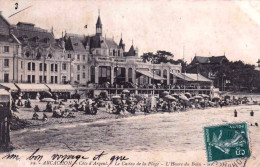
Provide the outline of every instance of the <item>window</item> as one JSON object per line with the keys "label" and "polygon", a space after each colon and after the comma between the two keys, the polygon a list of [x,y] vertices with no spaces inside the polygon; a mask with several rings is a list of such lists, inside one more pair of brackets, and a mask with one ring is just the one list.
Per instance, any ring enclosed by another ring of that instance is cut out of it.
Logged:
{"label": "window", "polygon": [[129,68],[128,70],[128,74],[129,82],[133,82],[132,77],[133,72],[132,74],[132,68]]}
{"label": "window", "polygon": [[85,69],[85,65],[83,65],[83,69]]}
{"label": "window", "polygon": [[55,72],[58,72],[58,64],[55,64]]}
{"label": "window", "polygon": [[31,76],[29,74],[27,77],[27,82],[30,83],[31,83]]}
{"label": "window", "polygon": [[44,71],[47,71],[47,65],[48,64],[44,63]]}
{"label": "window", "polygon": [[45,84],[47,80],[47,76],[44,76],[44,82]]}
{"label": "window", "polygon": [[27,68],[28,66],[28,70],[31,70],[31,63],[29,61]]}
{"label": "window", "polygon": [[77,58],[77,60],[80,60],[80,55],[78,53]]}
{"label": "window", "polygon": [[51,72],[55,71],[54,70],[54,64],[51,64]]}
{"label": "window", "polygon": [[23,75],[21,75],[21,84],[23,81]]}
{"label": "window", "polygon": [[114,49],[113,51],[113,55],[114,57],[116,53]]}
{"label": "window", "polygon": [[80,65],[77,65],[77,70],[80,71]]}
{"label": "window", "polygon": [[35,63],[32,63],[32,71],[35,71]]}
{"label": "window", "polygon": [[83,57],[82,55],[84,62],[86,58],[84,54]]}
{"label": "window", "polygon": [[85,73],[83,72],[82,78],[85,78]]}
{"label": "window", "polygon": [[54,79],[52,75],[51,78],[51,83],[53,83]]}
{"label": "window", "polygon": [[35,83],[35,75],[32,75],[32,83]]}
{"label": "window", "polygon": [[95,67],[93,66],[91,66],[91,82],[95,82]]}
{"label": "window", "polygon": [[9,67],[9,59],[4,59],[4,67]]}
{"label": "window", "polygon": [[66,82],[66,76],[62,76],[62,83],[65,84]]}
{"label": "window", "polygon": [[67,69],[66,63],[63,63],[62,65],[62,69],[65,70]]}
{"label": "window", "polygon": [[55,76],[55,83],[58,83],[58,78],[59,77]]}
{"label": "window", "polygon": [[40,74],[39,78],[39,82],[42,83],[43,82],[43,78]]}
{"label": "window", "polygon": [[42,63],[40,63],[39,66],[39,71],[42,71]]}
{"label": "window", "polygon": [[68,54],[68,58],[71,58],[71,54]]}
{"label": "window", "polygon": [[80,81],[80,74],[77,75],[77,80]]}
{"label": "window", "polygon": [[9,53],[9,46],[4,46],[4,51],[5,53]]}
{"label": "window", "polygon": [[9,74],[5,73],[7,74],[4,74],[4,82],[9,82]]}
{"label": "window", "polygon": [[21,69],[23,69],[23,61],[21,61]]}

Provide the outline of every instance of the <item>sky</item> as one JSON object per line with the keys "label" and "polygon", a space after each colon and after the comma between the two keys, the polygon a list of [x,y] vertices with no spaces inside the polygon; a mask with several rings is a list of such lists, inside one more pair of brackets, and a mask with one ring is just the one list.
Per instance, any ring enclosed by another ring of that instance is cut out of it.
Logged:
{"label": "sky", "polygon": [[[2,13],[11,24],[15,24],[19,21],[33,23],[38,27],[50,30],[53,26],[56,39],[60,37],[65,30],[69,33],[80,34],[94,34],[99,8],[103,29],[103,37],[112,38],[117,42],[120,40],[121,34],[128,50],[132,44],[139,49],[139,55],[145,52],[155,52],[158,50],[164,50],[169,51],[174,54],[174,59],[185,59],[188,63],[195,55],[202,56],[219,56],[224,55],[231,61],[241,60],[246,63],[255,64],[260,57],[260,2],[254,1],[184,1],[158,0],[159,1],[137,0],[128,1],[120,0],[107,1],[81,0],[54,0],[50,1],[44,0],[20,0],[16,1],[12,0],[8,1],[4,0],[0,0],[0,9]],[[9,18],[7,17],[12,14],[29,6],[33,6]],[[18,2],[18,9],[15,9],[15,2]],[[87,25],[87,30],[83,27]]]}

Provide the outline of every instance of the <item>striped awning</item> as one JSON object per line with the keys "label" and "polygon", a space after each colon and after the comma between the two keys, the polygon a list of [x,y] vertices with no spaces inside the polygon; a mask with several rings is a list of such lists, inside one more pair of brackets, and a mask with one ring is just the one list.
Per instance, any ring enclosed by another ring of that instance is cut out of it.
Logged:
{"label": "striped awning", "polygon": [[213,81],[205,77],[200,74],[186,73],[185,74],[186,76],[194,80],[194,81],[201,82],[213,82]]}
{"label": "striped awning", "polygon": [[20,91],[25,92],[38,92],[49,91],[49,89],[46,85],[42,84],[31,84],[17,83],[16,85],[19,89]]}
{"label": "striped awning", "polygon": [[0,87],[6,89],[6,90],[10,90],[12,92],[18,92],[18,88],[16,87],[14,83],[0,83]]}
{"label": "striped awning", "polygon": [[183,73],[171,72],[171,74],[172,74],[178,78],[186,81],[195,81],[184,74]]}
{"label": "striped awning", "polygon": [[164,78],[156,74],[151,73],[153,72],[142,70],[136,70],[136,72],[140,73],[150,78],[157,80],[166,80],[166,78]]}
{"label": "striped awning", "polygon": [[66,85],[62,84],[64,85],[54,84],[46,84],[46,85],[50,90],[52,92],[71,92],[76,90],[70,85]]}

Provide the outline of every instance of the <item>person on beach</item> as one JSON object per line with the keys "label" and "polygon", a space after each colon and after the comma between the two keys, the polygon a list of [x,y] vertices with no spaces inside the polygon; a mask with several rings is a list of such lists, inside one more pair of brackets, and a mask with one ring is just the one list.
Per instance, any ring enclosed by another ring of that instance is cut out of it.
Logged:
{"label": "person on beach", "polygon": [[46,106],[45,112],[53,112],[52,105],[49,101]]}
{"label": "person on beach", "polygon": [[15,102],[12,102],[12,105],[11,110],[15,112],[18,112],[19,107],[16,106]]}
{"label": "person on beach", "polygon": [[26,108],[32,108],[31,103],[31,101],[29,97],[26,102]]}
{"label": "person on beach", "polygon": [[39,116],[35,111],[32,118],[32,120],[38,120],[39,118]]}
{"label": "person on beach", "polygon": [[42,119],[43,121],[47,121],[48,119],[47,115],[44,113],[43,114],[43,118]]}
{"label": "person on beach", "polygon": [[35,105],[34,110],[36,112],[40,112],[40,110],[38,106],[39,105]]}

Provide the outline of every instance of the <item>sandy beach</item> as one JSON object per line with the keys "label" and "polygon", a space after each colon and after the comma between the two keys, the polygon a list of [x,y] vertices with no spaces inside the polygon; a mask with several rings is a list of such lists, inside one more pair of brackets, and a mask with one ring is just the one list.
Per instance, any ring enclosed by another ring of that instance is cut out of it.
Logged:
{"label": "sandy beach", "polygon": [[[206,154],[203,130],[204,127],[224,124],[246,122],[249,130],[251,157],[248,162],[249,166],[257,167],[259,163],[260,148],[258,143],[260,143],[259,127],[250,125],[255,125],[255,122],[260,122],[260,105],[239,105],[237,106],[226,106],[222,108],[190,109],[184,112],[162,112],[147,114],[142,113],[122,115],[116,115],[107,113],[104,108],[100,108],[97,115],[87,115],[82,112],[75,112],[76,118],[51,118],[52,113],[47,113],[49,118],[48,121],[35,120],[31,120],[33,109],[21,108],[19,113],[16,113],[20,118],[31,123],[24,129],[11,131],[11,141],[15,152],[22,152],[22,154],[28,154],[38,148],[40,148],[42,153],[48,155],[55,152],[87,152],[94,155],[103,150],[111,154],[116,154],[120,151],[120,154],[128,155],[133,161],[137,161],[139,156],[143,158],[139,159],[143,161],[146,159],[157,161],[158,160],[166,166],[165,162],[188,162],[183,157],[190,156],[188,163],[196,162],[202,164],[206,162]],[[42,111],[47,103],[33,101],[31,105],[38,105]],[[234,117],[234,110],[236,109],[238,113],[238,117]],[[252,109],[254,112],[254,117],[249,116]],[[43,112],[38,112],[40,119]]]}

